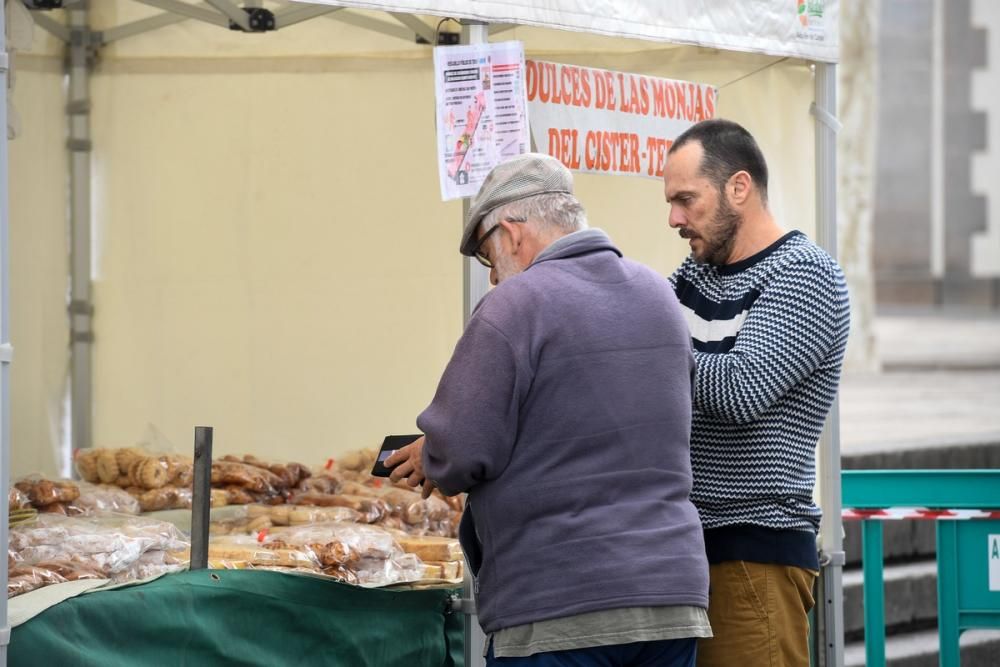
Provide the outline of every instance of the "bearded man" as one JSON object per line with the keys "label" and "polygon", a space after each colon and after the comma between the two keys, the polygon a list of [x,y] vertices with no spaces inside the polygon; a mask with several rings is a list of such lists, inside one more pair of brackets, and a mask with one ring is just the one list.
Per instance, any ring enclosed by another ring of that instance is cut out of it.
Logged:
{"label": "bearded man", "polygon": [[677,138],[669,150],[664,172],[664,189],[670,224],[690,244],[691,254],[671,278],[689,325],[696,363],[691,451],[694,480],[692,497],[702,521],[710,573],[709,615],[714,638],[699,640],[698,667],[809,665],[807,612],[814,606],[813,587],[819,569],[816,539],[821,513],[813,499],[816,445],[838,387],[849,327],[849,304],[843,273],[835,261],[801,232],[782,229],[768,208],[768,168],[753,135],[733,121],[714,119],[696,124]]}

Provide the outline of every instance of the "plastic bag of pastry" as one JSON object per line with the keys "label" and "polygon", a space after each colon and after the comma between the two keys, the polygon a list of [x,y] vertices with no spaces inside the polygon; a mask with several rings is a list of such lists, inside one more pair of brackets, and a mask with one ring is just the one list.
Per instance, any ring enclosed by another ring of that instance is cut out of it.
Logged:
{"label": "plastic bag of pastry", "polygon": [[314,492],[330,494],[337,493],[343,480],[341,476],[337,473],[324,470],[324,471],[316,475],[301,480],[295,488],[295,493],[304,492]]}
{"label": "plastic bag of pastry", "polygon": [[142,516],[122,516],[109,515],[97,517],[90,517],[85,519],[102,529],[113,534],[121,534],[128,538],[140,541],[144,552],[151,550],[176,551],[190,546],[190,541],[174,524]]}
{"label": "plastic bag of pastry", "polygon": [[232,534],[247,535],[255,535],[263,530],[272,528],[273,524],[269,516],[265,515],[253,517],[246,516],[230,518],[218,521],[214,521],[209,524],[209,534],[214,535],[228,535]]}
{"label": "plastic bag of pastry", "polygon": [[229,504],[229,494],[223,489],[210,489],[210,506],[214,508],[226,506]]}
{"label": "plastic bag of pastry", "polygon": [[181,488],[169,486],[145,491],[138,496],[138,503],[143,512],[177,509],[186,509],[191,507],[193,494],[191,488]]}
{"label": "plastic bag of pastry", "polygon": [[73,464],[76,471],[80,478],[89,483],[98,483],[100,479],[97,471],[96,462],[98,450],[94,449],[77,449],[73,455]]}
{"label": "plastic bag of pastry", "polygon": [[[341,481],[340,485],[336,493],[370,497],[376,497],[381,490],[373,484],[367,484],[357,481],[345,479]],[[382,478],[371,478],[381,482]]]}
{"label": "plastic bag of pastry", "polygon": [[68,504],[64,503],[54,503],[42,506],[37,510],[42,513],[47,513],[56,514],[64,516],[69,516],[70,512],[67,510]]}
{"label": "plastic bag of pastry", "polygon": [[429,536],[418,536],[399,533],[393,533],[395,540],[405,552],[417,555],[421,560],[430,562],[459,561],[463,560],[463,552],[457,539]]}
{"label": "plastic bag of pastry", "polygon": [[[171,486],[181,487],[190,486],[193,481],[193,462],[191,458],[174,454],[150,454],[142,457],[134,457],[124,470],[130,477],[133,484],[149,489]],[[153,464],[160,469],[156,470]]]}
{"label": "plastic bag of pastry", "polygon": [[256,499],[254,495],[249,490],[242,486],[236,485],[228,485],[223,489],[227,495],[227,504],[232,505],[245,505],[254,503]]}
{"label": "plastic bag of pastry", "polygon": [[387,506],[381,499],[345,494],[325,494],[312,492],[297,493],[289,499],[292,503],[300,505],[310,505],[324,507],[345,507],[353,510],[360,515],[360,520],[366,523],[375,523],[389,512]]}
{"label": "plastic bag of pastry", "polygon": [[[303,505],[299,506],[288,506],[288,525],[297,525],[322,522],[347,522],[358,523],[363,521],[360,513],[347,507],[325,507]],[[275,525],[280,525],[278,521],[274,521]]]}
{"label": "plastic bag of pastry", "polygon": [[240,462],[269,471],[279,477],[283,483],[283,488],[293,488],[303,479],[312,475],[309,468],[301,464],[292,462],[286,463],[279,463],[263,460],[253,455],[247,454],[240,458],[231,455],[222,458],[223,460]]}
{"label": "plastic bag of pastry", "polygon": [[43,544],[57,544],[67,539],[70,533],[65,525],[66,521],[55,521],[55,517],[46,515],[39,515],[34,523],[11,527],[9,535],[9,549],[19,553],[32,546]]}
{"label": "plastic bag of pastry", "polygon": [[457,538],[458,534],[458,527],[461,514],[454,513],[449,519],[438,521],[429,521],[423,532],[424,535],[445,537],[452,538]]}
{"label": "plastic bag of pastry", "polygon": [[318,570],[320,565],[312,553],[273,540],[266,544],[261,544],[254,536],[237,536],[228,535],[210,538],[208,553],[209,559],[216,560],[242,562],[255,566],[269,566],[302,567]]}
{"label": "plastic bag of pastry", "polygon": [[125,472],[128,481],[130,486],[138,486],[149,490],[161,488],[167,486],[170,481],[172,472],[167,463],[158,457],[146,456],[132,459]]}
{"label": "plastic bag of pastry", "polygon": [[62,583],[67,580],[51,570],[27,565],[20,565],[9,570],[8,577],[7,594],[9,598],[55,583]]}
{"label": "plastic bag of pastry", "polygon": [[369,448],[367,449],[352,451],[342,455],[337,459],[336,464],[339,469],[350,471],[366,471],[371,469],[374,463],[377,453],[376,449]]}
{"label": "plastic bag of pastry", "polygon": [[87,579],[101,579],[105,578],[104,573],[95,567],[79,560],[61,559],[63,560],[52,560],[39,562],[35,567],[46,569],[59,575],[68,581]]}
{"label": "plastic bag of pastry", "polygon": [[368,587],[379,587],[402,583],[413,582],[422,579],[424,575],[424,567],[419,558],[412,554],[402,553],[387,559],[363,559],[352,569],[358,579],[358,585]]}
{"label": "plastic bag of pastry", "polygon": [[272,524],[282,526],[289,525],[291,513],[294,508],[288,505],[277,505],[251,504],[245,506],[248,518],[267,517]]}
{"label": "plastic bag of pastry", "polygon": [[330,522],[271,529],[264,542],[279,540],[291,545],[316,549],[320,546],[341,545],[342,548],[333,549],[317,559],[324,565],[343,564],[357,561],[363,558],[386,559],[403,552],[391,534],[375,526],[354,523]]}
{"label": "plastic bag of pastry", "polygon": [[36,523],[28,526],[17,526],[11,530],[11,548],[16,549],[25,562],[34,563],[56,560],[68,560],[90,566],[108,575],[126,570],[147,551],[184,549],[189,543],[173,524],[140,517],[107,514],[77,518],[69,518],[52,515],[40,515]]}
{"label": "plastic bag of pastry", "polygon": [[95,483],[117,484],[119,479],[126,473],[129,462],[136,456],[146,456],[142,452],[133,448],[93,448],[77,450],[74,454],[74,466],[82,479],[90,483]]}
{"label": "plastic bag of pastry", "polygon": [[185,568],[185,563],[170,553],[158,550],[154,550],[146,552],[126,569],[116,573],[111,578],[116,583],[121,583],[146,579],[168,573],[180,571]]}
{"label": "plastic bag of pastry", "polygon": [[379,497],[387,504],[391,513],[399,516],[408,524],[423,524],[428,521],[438,521],[448,519],[452,511],[448,504],[443,500],[432,495],[426,499],[422,498],[421,494],[412,490],[406,490],[393,486],[381,489]]}
{"label": "plastic bag of pastry", "polygon": [[110,512],[133,515],[140,513],[140,504],[137,499],[116,485],[96,485],[83,482],[79,483],[80,497],[71,503],[70,507],[83,514],[90,514],[102,512]]}
{"label": "plastic bag of pastry", "polygon": [[225,486],[234,485],[242,487],[250,491],[272,495],[276,495],[279,488],[285,488],[283,481],[276,475],[267,470],[236,461],[221,460],[212,463],[211,484],[218,486]]}
{"label": "plastic bag of pastry", "polygon": [[9,510],[24,509],[31,507],[31,502],[27,494],[23,491],[15,486],[11,486],[9,490],[8,506]]}
{"label": "plastic bag of pastry", "polygon": [[323,568],[322,572],[326,575],[334,578],[344,583],[352,585],[359,585],[360,582],[358,577],[354,570],[346,566],[338,565]]}
{"label": "plastic bag of pastry", "polygon": [[324,573],[346,582],[368,587],[378,587],[403,582],[418,581],[423,575],[423,567],[419,558],[412,554],[404,553],[387,532],[376,527],[358,524],[318,524],[286,529],[277,529],[269,535],[267,539],[295,544],[304,543],[303,548],[310,550],[321,564]]}
{"label": "plastic bag of pastry", "polygon": [[33,474],[16,482],[14,486],[28,497],[31,505],[40,509],[48,505],[59,503],[69,503],[79,498],[79,489],[76,482],[60,480],[53,481]]}
{"label": "plastic bag of pastry", "polygon": [[460,513],[464,511],[465,502],[466,498],[466,494],[462,493],[451,496],[446,496],[437,488],[435,488],[431,497],[437,498],[445,502],[449,506],[452,511]]}

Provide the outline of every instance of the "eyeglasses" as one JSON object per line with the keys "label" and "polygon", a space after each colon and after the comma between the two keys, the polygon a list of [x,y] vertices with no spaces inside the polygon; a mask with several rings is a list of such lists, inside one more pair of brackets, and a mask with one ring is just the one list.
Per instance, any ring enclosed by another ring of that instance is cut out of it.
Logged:
{"label": "eyeglasses", "polygon": [[[473,256],[484,266],[491,269],[495,266],[492,261],[485,253],[482,249],[487,239],[497,230],[502,226],[498,223],[493,227],[486,231],[480,239],[473,250]],[[502,220],[509,223],[523,223],[527,221],[527,217],[521,217],[517,218],[511,217],[506,217]]]}

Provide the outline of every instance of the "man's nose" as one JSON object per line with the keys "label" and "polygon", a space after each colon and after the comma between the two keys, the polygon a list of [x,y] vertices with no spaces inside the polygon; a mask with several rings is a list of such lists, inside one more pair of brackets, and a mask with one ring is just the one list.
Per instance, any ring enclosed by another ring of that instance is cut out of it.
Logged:
{"label": "man's nose", "polygon": [[680,211],[675,207],[671,206],[668,218],[668,223],[671,228],[676,228],[686,224],[684,217]]}

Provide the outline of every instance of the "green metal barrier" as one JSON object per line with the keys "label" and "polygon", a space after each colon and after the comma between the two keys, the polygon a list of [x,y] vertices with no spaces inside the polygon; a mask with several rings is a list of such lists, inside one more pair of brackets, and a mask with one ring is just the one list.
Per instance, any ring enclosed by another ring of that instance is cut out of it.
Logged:
{"label": "green metal barrier", "polygon": [[[1000,474],[1000,470],[867,470],[842,472],[842,493],[845,519],[859,518],[852,510],[878,510],[889,508],[924,508],[934,510],[960,510],[955,512],[914,513],[913,518],[936,519],[938,613],[940,666],[960,667],[959,636],[964,630],[972,628],[1000,628]],[[893,517],[891,512],[879,518],[873,513],[862,519],[863,581],[866,666],[875,667],[885,665],[885,636],[882,520]]]}

